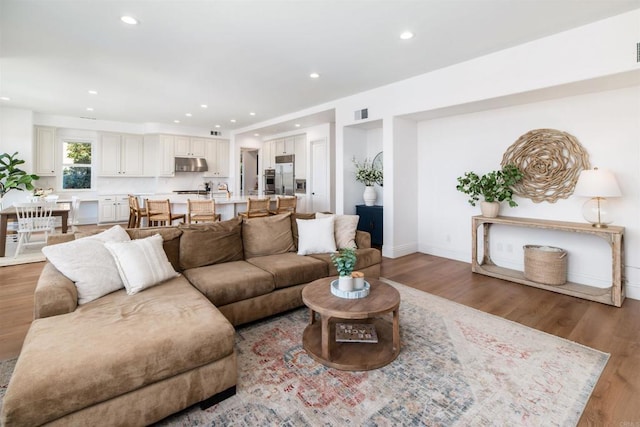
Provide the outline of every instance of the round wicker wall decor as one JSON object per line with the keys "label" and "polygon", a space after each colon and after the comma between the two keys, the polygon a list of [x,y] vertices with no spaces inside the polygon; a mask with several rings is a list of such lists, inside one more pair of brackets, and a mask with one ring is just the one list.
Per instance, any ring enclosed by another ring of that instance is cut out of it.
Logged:
{"label": "round wicker wall decor", "polygon": [[562,198],[567,198],[572,194],[580,172],[585,169],[590,169],[588,154],[574,136],[562,131],[551,129],[537,129],[528,132],[520,137],[515,143],[510,146],[504,154],[501,165],[514,164],[522,171],[524,178],[514,186],[514,193],[520,196],[529,198],[536,203],[547,201],[553,203]]}

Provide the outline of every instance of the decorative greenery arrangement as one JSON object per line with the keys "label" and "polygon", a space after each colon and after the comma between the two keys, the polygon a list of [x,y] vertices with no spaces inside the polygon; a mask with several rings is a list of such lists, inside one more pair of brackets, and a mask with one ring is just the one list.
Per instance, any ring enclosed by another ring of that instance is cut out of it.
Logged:
{"label": "decorative greenery arrangement", "polygon": [[372,162],[368,159],[365,159],[363,163],[359,163],[354,158],[353,162],[356,168],[356,181],[363,183],[367,186],[371,186],[375,184],[383,185],[383,171],[373,166]]}
{"label": "decorative greenery arrangement", "polygon": [[17,158],[18,152],[13,153],[15,154],[10,155],[7,153],[0,154],[0,198],[3,198],[10,190],[15,189],[21,191],[25,190],[32,191],[34,188],[32,182],[40,178],[34,174],[28,174],[16,166],[20,165],[26,162],[25,161]]}
{"label": "decorative greenery arrangement", "polygon": [[337,254],[335,253],[331,254],[331,259],[336,268],[338,272],[339,276],[350,276],[356,264],[357,258],[355,250],[350,248],[342,248]]}
{"label": "decorative greenery arrangement", "polygon": [[464,176],[457,178],[458,184],[455,189],[470,196],[468,202],[474,207],[479,200],[481,195],[486,202],[500,202],[507,201],[510,207],[514,207],[518,205],[512,198],[513,193],[512,186],[521,180],[523,176],[522,172],[513,164],[508,164],[500,170],[490,172],[484,175],[480,176],[473,172],[466,172]]}

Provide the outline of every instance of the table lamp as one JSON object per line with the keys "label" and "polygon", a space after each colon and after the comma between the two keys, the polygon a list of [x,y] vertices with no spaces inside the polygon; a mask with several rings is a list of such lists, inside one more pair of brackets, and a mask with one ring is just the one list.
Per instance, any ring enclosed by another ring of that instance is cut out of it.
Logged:
{"label": "table lamp", "polygon": [[583,170],[580,174],[574,190],[574,195],[592,198],[583,205],[582,213],[585,219],[597,228],[607,228],[607,224],[613,223],[609,210],[606,198],[617,197],[621,197],[622,195],[614,175],[609,171],[596,168],[590,170]]}

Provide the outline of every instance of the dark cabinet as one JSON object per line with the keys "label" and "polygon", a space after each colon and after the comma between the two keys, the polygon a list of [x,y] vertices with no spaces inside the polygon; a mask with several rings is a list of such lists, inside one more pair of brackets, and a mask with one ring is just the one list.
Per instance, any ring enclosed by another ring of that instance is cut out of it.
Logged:
{"label": "dark cabinet", "polygon": [[357,228],[359,230],[369,232],[371,235],[371,239],[372,245],[377,245],[382,246],[383,242],[383,206],[376,206],[356,205],[356,214],[359,215],[359,220]]}

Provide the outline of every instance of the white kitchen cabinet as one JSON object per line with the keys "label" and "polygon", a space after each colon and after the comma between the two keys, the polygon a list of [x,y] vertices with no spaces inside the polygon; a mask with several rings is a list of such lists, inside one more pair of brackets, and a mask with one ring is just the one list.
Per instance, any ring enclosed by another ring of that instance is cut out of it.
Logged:
{"label": "white kitchen cabinet", "polygon": [[101,166],[99,176],[128,176],[132,177],[139,176],[143,176],[143,172],[144,168],[143,159],[144,140],[142,135],[134,135],[107,133],[102,133],[100,139],[100,154],[99,161]]}
{"label": "white kitchen cabinet", "polygon": [[292,135],[291,137],[281,138],[275,140],[275,146],[276,150],[275,155],[287,155],[294,154],[294,143],[295,139]]}
{"label": "white kitchen cabinet", "polygon": [[295,136],[294,144],[295,162],[295,179],[306,179],[307,171],[307,159],[306,134]]}
{"label": "white kitchen cabinet", "polygon": [[128,196],[120,195],[107,195],[98,197],[98,223],[119,222],[126,222],[129,218],[129,211]]}
{"label": "white kitchen cabinet", "polygon": [[272,139],[271,141],[266,141],[263,143],[262,154],[263,158],[262,163],[263,169],[267,169],[267,168],[271,169],[275,168],[275,163],[274,159],[275,155],[275,143]]}
{"label": "white kitchen cabinet", "polygon": [[210,140],[206,140],[205,158],[207,159],[208,171],[204,173],[205,177],[229,177],[230,147],[230,143],[226,140]]}
{"label": "white kitchen cabinet", "polygon": [[145,135],[144,140],[144,176],[150,176],[173,177],[175,174],[175,157],[174,153],[175,147],[175,137],[172,135],[152,134],[154,135]]}
{"label": "white kitchen cabinet", "polygon": [[35,127],[35,171],[34,173],[40,176],[55,176],[57,171],[56,152],[56,129],[48,127]]}
{"label": "white kitchen cabinet", "polygon": [[175,157],[205,157],[206,153],[207,139],[203,138],[192,137],[182,136],[175,136]]}

